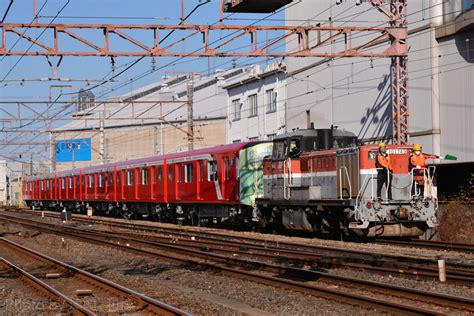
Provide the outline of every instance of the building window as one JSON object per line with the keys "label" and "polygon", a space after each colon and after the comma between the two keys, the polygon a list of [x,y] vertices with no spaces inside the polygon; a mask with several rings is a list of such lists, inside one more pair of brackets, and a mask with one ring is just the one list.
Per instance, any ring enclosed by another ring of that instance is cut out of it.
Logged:
{"label": "building window", "polygon": [[248,99],[249,113],[249,117],[254,117],[258,115],[258,103],[257,94],[252,94],[254,95],[249,95]]}
{"label": "building window", "polygon": [[127,185],[129,186],[133,185],[133,170],[127,170]]}
{"label": "building window", "polygon": [[185,167],[185,181],[186,183],[190,183],[194,181],[193,164],[187,164],[183,167]]}
{"label": "building window", "polygon": [[277,93],[273,90],[275,89],[270,89],[266,91],[267,101],[267,113],[271,113],[276,112],[277,108]]}
{"label": "building window", "polygon": [[147,168],[143,168],[142,170],[141,168],[141,181],[142,185],[147,185],[148,183],[149,174],[149,170]]}
{"label": "building window", "polygon": [[462,3],[462,8],[463,12],[465,10],[470,10],[474,5],[474,1],[470,0],[463,0]]}
{"label": "building window", "polygon": [[208,181],[217,181],[217,161],[209,161],[208,164]]}
{"label": "building window", "polygon": [[232,117],[233,121],[237,121],[241,119],[241,109],[242,105],[239,98],[234,100],[233,99],[231,103],[232,113]]}

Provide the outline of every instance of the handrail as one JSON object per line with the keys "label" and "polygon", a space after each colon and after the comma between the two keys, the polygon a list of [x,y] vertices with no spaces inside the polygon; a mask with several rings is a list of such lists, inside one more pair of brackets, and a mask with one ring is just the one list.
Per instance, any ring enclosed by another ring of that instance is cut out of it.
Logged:
{"label": "handrail", "polygon": [[[360,189],[357,195],[356,200],[355,209],[357,210],[359,205],[360,195],[364,188],[364,192],[366,187],[368,184],[369,175],[367,174],[364,179]],[[371,178],[372,178],[372,173],[371,176],[370,174]],[[372,198],[373,200],[373,195]],[[365,185],[365,187],[363,186]]]}
{"label": "handrail", "polygon": [[344,170],[348,181],[349,187],[349,198],[353,197],[352,196],[352,187],[351,183],[350,178],[347,167],[346,166],[342,166],[340,167],[339,168],[339,175],[340,193],[340,199],[343,199],[342,191],[342,177],[341,170],[345,169]]}
{"label": "handrail", "polygon": [[290,187],[292,183],[291,178],[291,158],[288,158],[288,159],[284,161],[283,166],[284,170],[284,174],[283,178],[284,192],[283,192],[285,200],[289,200],[291,197],[291,189]]}

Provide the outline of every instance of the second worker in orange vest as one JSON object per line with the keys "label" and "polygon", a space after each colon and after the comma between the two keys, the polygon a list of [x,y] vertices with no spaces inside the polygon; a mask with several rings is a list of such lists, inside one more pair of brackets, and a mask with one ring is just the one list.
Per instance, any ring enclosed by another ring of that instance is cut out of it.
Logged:
{"label": "second worker in orange vest", "polygon": [[386,185],[387,193],[388,200],[392,200],[392,165],[390,156],[387,152],[387,147],[385,143],[381,142],[379,145],[379,151],[376,157],[377,179],[377,197],[380,201],[382,198],[382,189],[384,184]]}
{"label": "second worker in orange vest", "polygon": [[429,155],[422,153],[422,147],[418,144],[413,145],[413,152],[410,156],[409,161],[409,170],[412,171],[413,169],[413,176],[412,195],[416,194],[415,189],[415,183],[418,185],[420,194],[423,195],[424,183],[424,173],[428,165],[426,162],[427,159],[434,159],[440,157],[433,155]]}

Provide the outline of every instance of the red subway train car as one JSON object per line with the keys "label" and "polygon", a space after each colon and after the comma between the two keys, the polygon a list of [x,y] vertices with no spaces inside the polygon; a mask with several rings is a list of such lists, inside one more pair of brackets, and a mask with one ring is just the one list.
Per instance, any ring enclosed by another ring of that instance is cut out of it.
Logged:
{"label": "red subway train car", "polygon": [[242,179],[261,178],[263,158],[271,152],[272,143],[268,142],[247,142],[153,157],[101,165],[49,174],[28,177],[24,182],[23,195],[27,205],[33,208],[81,211],[90,210],[94,212],[124,216],[150,216],[157,219],[174,221],[188,219],[193,223],[201,219],[220,219],[238,216],[242,217],[251,216],[255,198],[261,196],[262,188]]}

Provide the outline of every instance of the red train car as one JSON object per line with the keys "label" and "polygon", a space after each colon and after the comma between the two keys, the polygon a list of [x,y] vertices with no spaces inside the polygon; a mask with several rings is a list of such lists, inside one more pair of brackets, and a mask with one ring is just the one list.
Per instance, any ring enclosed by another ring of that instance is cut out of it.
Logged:
{"label": "red train car", "polygon": [[[264,157],[270,153],[272,144],[267,142],[250,142],[221,146],[115,163],[106,164],[50,174],[28,177],[24,183],[24,199],[30,207],[45,208],[61,210],[85,211],[88,209],[96,212],[126,216],[143,215],[172,220],[189,218],[194,222],[202,218],[226,218],[234,215],[251,216],[252,205],[245,203],[249,199],[248,190],[240,181],[240,174],[249,167],[245,158],[250,153],[257,155],[256,160],[262,162]],[[258,197],[260,189],[255,187],[251,194]],[[261,163],[252,172],[262,172]]]}

